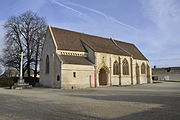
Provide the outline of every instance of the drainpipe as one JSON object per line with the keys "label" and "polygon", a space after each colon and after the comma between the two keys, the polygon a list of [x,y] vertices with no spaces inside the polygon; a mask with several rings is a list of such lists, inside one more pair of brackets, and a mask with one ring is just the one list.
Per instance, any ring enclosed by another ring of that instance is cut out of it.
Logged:
{"label": "drainpipe", "polygon": [[97,80],[96,71],[96,67],[95,65],[94,77],[94,88],[98,87],[97,86]]}
{"label": "drainpipe", "polygon": [[133,59],[132,55],[130,59],[131,65],[131,85],[133,85]]}
{"label": "drainpipe", "polygon": [[110,57],[110,86],[112,86],[111,75],[112,70],[111,63],[111,54]]}
{"label": "drainpipe", "polygon": [[96,68],[97,69],[96,63],[97,65],[96,53],[95,51],[94,56],[95,54],[95,60],[94,73],[94,88],[98,87],[97,86],[97,77],[96,70],[97,72]]}
{"label": "drainpipe", "polygon": [[118,58],[119,64],[119,86],[121,86],[121,58],[120,57]]}
{"label": "drainpipe", "polygon": [[55,66],[55,62],[54,58],[55,60],[54,56],[55,58],[54,53],[52,53],[52,57],[51,60],[52,58],[51,65],[52,63],[51,72],[51,80],[52,88],[56,87],[55,86],[55,70],[54,72]]}
{"label": "drainpipe", "polygon": [[60,65],[60,69],[59,67],[60,71],[59,70],[60,77],[60,81],[58,82],[60,82],[59,86],[61,90],[62,86],[62,77],[63,79],[62,74],[62,69],[63,61],[57,53],[56,52],[56,57],[60,58],[59,59]]}

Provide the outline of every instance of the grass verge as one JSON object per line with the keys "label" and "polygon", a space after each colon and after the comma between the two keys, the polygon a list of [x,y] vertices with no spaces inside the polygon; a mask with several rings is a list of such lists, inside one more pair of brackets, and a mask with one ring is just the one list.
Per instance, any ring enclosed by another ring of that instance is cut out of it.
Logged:
{"label": "grass verge", "polygon": [[163,80],[166,82],[180,82],[180,80]]}

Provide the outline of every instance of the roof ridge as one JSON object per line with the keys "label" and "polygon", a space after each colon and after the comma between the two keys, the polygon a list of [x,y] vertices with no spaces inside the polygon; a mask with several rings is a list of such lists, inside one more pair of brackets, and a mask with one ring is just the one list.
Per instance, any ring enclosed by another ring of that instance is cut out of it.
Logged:
{"label": "roof ridge", "polygon": [[131,45],[135,45],[133,43],[127,42],[116,40],[113,41],[118,42],[119,42]]}
{"label": "roof ridge", "polygon": [[[86,42],[85,41],[85,40],[80,39],[80,41],[82,44],[84,48],[84,44],[88,46],[88,47],[94,51],[95,51],[93,47],[91,46]],[[85,47],[85,49],[86,49],[86,48]]]}
{"label": "roof ridge", "polygon": [[[93,37],[103,38],[103,39],[107,40],[111,40],[113,38],[104,37],[96,35],[89,34],[87,33],[83,33],[71,30],[67,29],[64,29],[56,27],[51,26],[51,28],[53,28],[66,31],[80,34],[87,35]],[[126,42],[122,41],[116,40],[114,41],[124,42],[122,43],[133,44],[131,43]]]}
{"label": "roof ridge", "polygon": [[110,41],[111,39],[113,43],[114,43],[116,47],[122,50],[131,56],[133,56],[133,55],[124,49],[117,45],[117,43],[115,42],[116,41],[111,38]]}

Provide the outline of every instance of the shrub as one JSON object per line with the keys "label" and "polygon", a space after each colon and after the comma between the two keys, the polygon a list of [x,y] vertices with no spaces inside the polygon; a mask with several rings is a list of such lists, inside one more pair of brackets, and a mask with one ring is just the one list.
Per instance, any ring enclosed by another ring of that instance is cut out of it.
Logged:
{"label": "shrub", "polygon": [[34,87],[36,84],[37,83],[39,83],[39,78],[29,77],[31,78],[25,77],[24,78],[25,82],[28,83]]}
{"label": "shrub", "polygon": [[[14,85],[14,83],[17,83],[19,78],[20,77],[3,77],[1,78],[0,79],[0,87],[10,87]],[[25,83],[28,83],[34,87],[36,84],[37,83],[39,82],[39,78],[29,77],[31,78],[26,77],[22,78],[24,79]]]}
{"label": "shrub", "polygon": [[10,86],[14,85],[14,83],[13,78],[8,78],[2,77],[4,78],[0,78],[0,87],[12,87]]}

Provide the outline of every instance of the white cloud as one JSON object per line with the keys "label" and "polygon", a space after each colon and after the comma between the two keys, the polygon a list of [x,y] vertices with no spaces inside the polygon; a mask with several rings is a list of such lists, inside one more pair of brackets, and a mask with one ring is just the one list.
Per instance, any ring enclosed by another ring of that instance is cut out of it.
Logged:
{"label": "white cloud", "polygon": [[5,22],[4,21],[0,21],[0,47],[1,45],[0,50],[0,54],[2,54],[2,50],[4,45],[3,37],[4,39],[4,33],[3,26]]}
{"label": "white cloud", "polygon": [[[100,11],[96,10],[92,8],[91,8],[75,3],[64,0],[49,0],[51,3],[56,4],[60,6],[70,10],[73,14],[74,13],[81,18],[86,20],[87,21],[95,22],[95,20],[91,20],[94,18],[91,16],[88,15],[90,14],[85,13],[84,10],[88,10],[90,12],[94,13],[100,17],[102,17],[106,19],[104,20],[108,20],[112,22],[113,23],[117,23],[115,24],[122,25],[120,26],[124,28],[122,29],[130,30],[134,30],[136,33],[138,30],[138,29],[134,27],[124,23],[120,21],[119,20],[112,17],[111,16],[104,13]],[[81,8],[81,10],[78,10],[73,7]]]}
{"label": "white cloud", "polygon": [[67,3],[67,4],[78,7],[88,10],[97,14],[106,18],[106,19],[119,24],[125,27],[126,28],[131,29],[138,30],[138,29],[134,27],[124,23],[112,17],[111,16],[104,13],[100,11],[96,10],[92,8],[87,7],[76,3],[70,2],[69,1],[65,3]]}
{"label": "white cloud", "polygon": [[16,15],[22,14],[24,12],[28,10],[37,11],[41,9],[42,6],[43,8],[43,6],[46,2],[48,0],[16,0],[16,2],[15,2],[11,5],[9,5],[11,9],[13,14]]}
{"label": "white cloud", "polygon": [[[143,39],[147,41],[146,45],[147,49],[146,47],[146,53],[148,53],[148,55],[152,63],[161,66],[173,66],[175,65],[180,66],[180,62],[178,62],[178,61],[180,57],[179,51],[180,51],[180,41],[180,33],[179,35],[180,27],[180,11],[179,4],[177,0],[145,0],[147,1],[141,0],[144,9],[144,13],[145,17],[152,21],[154,24],[154,26],[149,27],[141,33],[142,40]],[[164,61],[160,60],[164,58]],[[157,60],[152,60],[155,59]]]}
{"label": "white cloud", "polygon": [[49,0],[50,3],[56,4],[60,6],[70,10],[76,14],[80,16],[84,14],[83,13],[68,6],[58,1],[54,0]]}
{"label": "white cloud", "polygon": [[5,22],[4,21],[0,21],[0,38],[1,42],[4,36],[4,33],[3,26]]}
{"label": "white cloud", "polygon": [[48,0],[50,4],[55,4],[61,7],[65,7],[63,8],[67,9],[73,14],[77,17],[78,17],[86,21],[92,21],[92,19],[88,16],[82,12],[75,9],[67,5],[62,2],[55,0]]}
{"label": "white cloud", "polygon": [[179,5],[177,0],[146,0],[146,2],[143,1],[143,5],[145,10],[145,13],[149,19],[153,21],[155,25],[159,30],[159,33],[160,31],[163,37],[164,35],[164,41],[165,39],[167,40],[173,38],[177,38],[172,36],[177,36],[179,33],[176,32],[180,30],[180,10]]}
{"label": "white cloud", "polygon": [[163,30],[168,28],[167,27],[171,24],[167,24],[169,23],[173,23],[180,22],[180,15],[179,17],[180,10],[178,4],[176,4],[177,0],[147,0],[147,1],[143,3],[146,4],[144,8],[145,8],[146,12],[154,23],[161,29]]}

